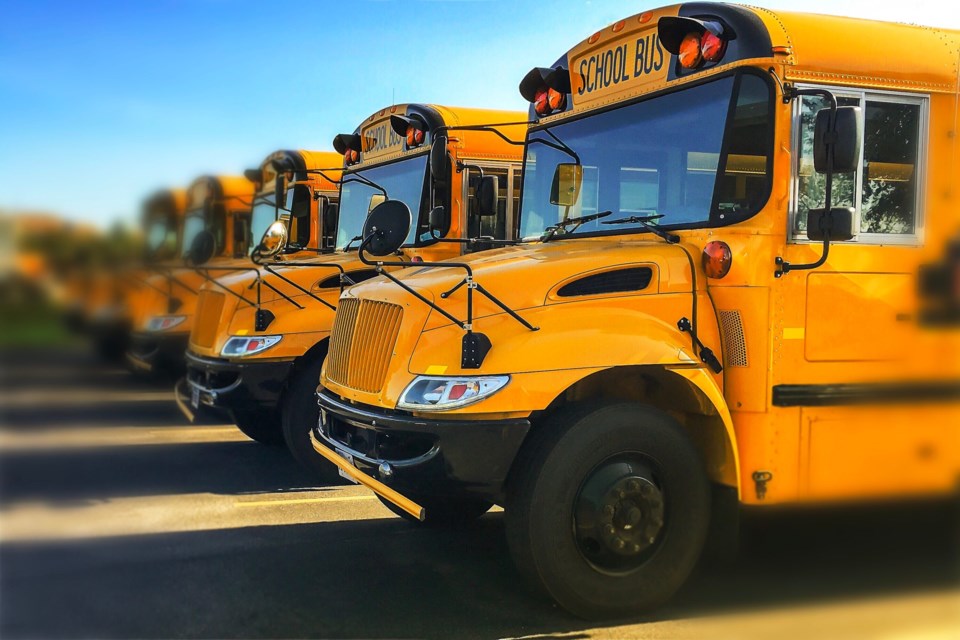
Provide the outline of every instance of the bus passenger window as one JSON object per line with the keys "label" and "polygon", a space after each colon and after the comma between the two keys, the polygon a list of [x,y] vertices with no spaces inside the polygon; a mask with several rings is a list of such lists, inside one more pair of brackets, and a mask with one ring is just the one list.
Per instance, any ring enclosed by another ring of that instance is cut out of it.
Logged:
{"label": "bus passenger window", "polygon": [[[467,220],[469,237],[489,236],[498,239],[505,239],[507,235],[507,204],[509,196],[509,169],[497,167],[483,167],[484,175],[496,176],[498,180],[498,186],[497,211],[495,215],[482,217],[476,215],[477,205],[475,195],[479,173],[472,170],[468,176],[467,208],[468,214]],[[466,252],[482,250],[490,247],[486,245],[466,245]]]}
{"label": "bus passenger window", "polygon": [[[863,107],[864,126],[863,159],[859,172],[834,175],[834,206],[852,206],[858,210],[861,234],[913,235],[916,230],[917,208],[917,165],[920,149],[921,101],[907,97],[876,96],[864,91],[860,97],[838,97],[839,106],[850,105]],[[814,173],[812,155],[813,121],[817,111],[827,105],[819,97],[804,97],[800,109],[798,185],[794,231],[803,233],[808,209],[823,207],[824,176]],[[862,176],[862,186],[857,194],[857,179]]]}
{"label": "bus passenger window", "polygon": [[[825,187],[825,176],[814,171],[813,152],[814,120],[818,111],[827,107],[826,101],[818,96],[803,96],[800,105],[800,132],[798,162],[798,183],[797,206],[795,221],[795,231],[805,232],[807,214],[810,209],[816,209],[824,207]],[[856,173],[834,174],[832,196],[832,207],[855,207]],[[860,104],[859,98],[838,96],[838,106],[856,106]]]}
{"label": "bus passenger window", "polygon": [[861,209],[861,233],[913,234],[915,230],[917,184],[916,179],[916,162],[918,150],[920,105],[867,100],[864,117],[864,136],[863,179]]}

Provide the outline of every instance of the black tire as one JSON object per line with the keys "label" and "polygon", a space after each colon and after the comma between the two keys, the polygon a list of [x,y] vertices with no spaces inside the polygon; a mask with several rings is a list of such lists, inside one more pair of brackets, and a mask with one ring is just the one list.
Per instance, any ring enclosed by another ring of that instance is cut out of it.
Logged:
{"label": "black tire", "polygon": [[280,421],[280,417],[277,412],[263,411],[234,411],[232,416],[239,430],[256,442],[271,446],[282,445],[284,441]]}
{"label": "black tire", "polygon": [[467,497],[456,499],[445,499],[408,496],[422,506],[426,512],[426,519],[422,522],[385,499],[378,495],[380,502],[396,515],[409,522],[423,526],[438,527],[460,527],[468,525],[479,519],[492,507],[492,503],[479,498]]}
{"label": "black tire", "polygon": [[310,440],[310,432],[318,424],[319,410],[316,397],[316,391],[325,352],[311,357],[293,372],[290,382],[281,402],[281,422],[284,441],[296,461],[309,471],[312,475],[325,484],[341,483],[336,467],[315,451]]}
{"label": "black tire", "polygon": [[695,567],[710,524],[710,490],[701,459],[681,427],[668,414],[644,405],[624,403],[611,405],[572,407],[540,426],[524,446],[507,486],[506,531],[510,552],[522,575],[570,612],[586,619],[631,614],[663,603],[678,590]]}

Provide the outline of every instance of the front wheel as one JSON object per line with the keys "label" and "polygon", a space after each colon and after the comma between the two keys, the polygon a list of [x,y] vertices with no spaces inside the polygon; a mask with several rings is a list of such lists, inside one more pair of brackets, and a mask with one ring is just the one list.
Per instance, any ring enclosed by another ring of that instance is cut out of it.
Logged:
{"label": "front wheel", "polygon": [[410,497],[424,508],[426,517],[423,523],[418,520],[389,501],[378,495],[380,502],[396,515],[409,522],[438,527],[455,527],[468,525],[483,516],[491,508],[492,503],[478,498],[466,497],[454,499],[450,498],[444,498]]}
{"label": "front wheel", "polygon": [[316,478],[324,484],[333,484],[341,482],[336,466],[317,453],[312,444],[310,436],[311,430],[317,426],[319,418],[319,408],[317,403],[316,390],[325,353],[311,358],[295,371],[281,403],[283,437],[294,458]]}
{"label": "front wheel", "polygon": [[238,428],[251,439],[264,445],[276,446],[284,443],[279,416],[276,411],[235,411],[232,416]]}
{"label": "front wheel", "polygon": [[665,413],[642,405],[626,403],[599,407],[569,409],[567,414],[540,426],[519,457],[507,492],[506,529],[510,551],[521,573],[570,612],[585,618],[607,617],[631,613],[660,604],[676,592],[692,571],[702,549],[710,519],[709,487],[700,457],[678,423]]}

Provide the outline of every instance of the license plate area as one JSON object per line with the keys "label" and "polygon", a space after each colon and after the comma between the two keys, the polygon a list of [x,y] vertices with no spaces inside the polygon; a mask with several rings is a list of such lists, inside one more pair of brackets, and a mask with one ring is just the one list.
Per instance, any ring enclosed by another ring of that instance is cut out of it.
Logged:
{"label": "license plate area", "polygon": [[[346,460],[350,465],[355,467],[354,460],[353,456],[349,453],[339,448],[335,448],[336,453]],[[340,476],[346,479],[355,484],[359,484],[359,482],[344,471],[342,468],[338,467],[338,472]]]}

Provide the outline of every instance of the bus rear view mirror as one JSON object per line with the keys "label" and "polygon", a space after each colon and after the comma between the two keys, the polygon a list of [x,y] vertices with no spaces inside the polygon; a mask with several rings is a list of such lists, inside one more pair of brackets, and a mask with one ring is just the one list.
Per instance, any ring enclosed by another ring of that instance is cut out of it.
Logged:
{"label": "bus rear view mirror", "polygon": [[444,232],[448,224],[448,220],[446,208],[443,205],[432,208],[428,215],[428,222],[431,230],[435,230],[439,232]]}
{"label": "bus rear view mirror", "polygon": [[267,229],[264,233],[257,249],[258,256],[264,258],[272,258],[278,255],[282,249],[286,246],[288,238],[288,233],[287,224],[282,220],[275,220]]}
{"label": "bus rear view mirror", "polygon": [[215,252],[216,244],[216,240],[213,233],[208,230],[201,230],[194,238],[186,256],[188,263],[192,266],[199,266],[204,264],[212,258]]}
{"label": "bus rear view mirror", "polygon": [[582,183],[583,173],[582,165],[573,163],[561,163],[556,166],[551,187],[550,204],[568,207],[577,204]]}
{"label": "bus rear view mirror", "polygon": [[831,241],[847,241],[853,239],[858,233],[855,209],[847,207],[834,207],[828,211],[824,209],[809,209],[807,215],[807,235],[810,240],[822,241],[827,234]]}
{"label": "bus rear view mirror", "polygon": [[859,165],[863,130],[863,126],[860,107],[844,106],[837,108],[835,121],[831,129],[831,110],[827,108],[822,109],[816,113],[814,132],[813,157],[816,173],[826,174],[831,168],[830,157],[832,151],[832,172],[837,173],[848,173],[856,171]]}
{"label": "bus rear view mirror", "polygon": [[482,217],[492,216],[497,214],[497,202],[499,194],[499,184],[497,176],[487,175],[480,178],[476,191],[477,203],[477,214]]}
{"label": "bus rear view mirror", "polygon": [[433,139],[429,157],[429,163],[431,176],[435,182],[445,182],[449,171],[449,157],[447,151],[447,137],[444,135],[437,135]]}
{"label": "bus rear view mirror", "polygon": [[364,224],[360,249],[365,249],[375,256],[381,257],[395,253],[404,243],[413,221],[409,207],[400,200],[384,200],[371,211]]}

